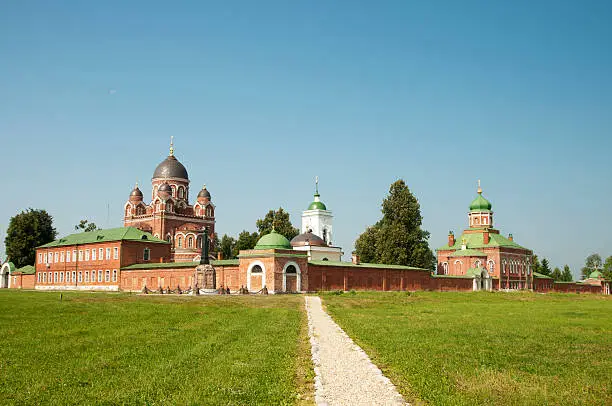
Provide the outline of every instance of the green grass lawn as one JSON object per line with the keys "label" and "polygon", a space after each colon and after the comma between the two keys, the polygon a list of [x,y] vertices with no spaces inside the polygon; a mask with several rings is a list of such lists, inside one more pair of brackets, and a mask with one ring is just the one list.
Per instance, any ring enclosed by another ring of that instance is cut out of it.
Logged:
{"label": "green grass lawn", "polygon": [[341,295],[326,294],[322,296],[328,311],[332,316],[396,385],[406,399],[417,403],[464,405],[489,404],[569,404],[612,405],[612,298],[592,295],[513,293],[458,293],[420,292],[411,294],[397,293],[345,293]]}
{"label": "green grass lawn", "polygon": [[307,403],[312,397],[312,374],[307,336],[307,323],[301,296],[235,297],[139,296],[122,294],[86,293],[63,293],[63,301],[57,292],[28,292],[1,290],[0,295],[0,404],[216,404],[286,404]]}

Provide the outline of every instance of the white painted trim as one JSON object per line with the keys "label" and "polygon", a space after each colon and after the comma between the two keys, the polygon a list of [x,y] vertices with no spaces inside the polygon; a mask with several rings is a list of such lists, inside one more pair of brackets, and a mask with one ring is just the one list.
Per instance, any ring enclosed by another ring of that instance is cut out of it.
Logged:
{"label": "white painted trim", "polygon": [[36,285],[34,290],[65,290],[88,291],[119,291],[119,285]]}
{"label": "white painted trim", "polygon": [[266,283],[266,269],[264,264],[262,261],[256,260],[249,264],[249,266],[247,270],[247,290],[251,292],[251,271],[254,266],[259,265],[262,269],[261,278],[262,276],[262,289],[266,286],[265,281]]}
{"label": "white painted trim", "polygon": [[296,288],[297,292],[301,292],[301,270],[299,266],[296,262],[292,261],[288,261],[284,266],[283,270],[283,274],[282,291],[285,292],[287,291],[286,286],[286,281],[287,275],[286,271],[289,266],[293,265],[296,269]]}

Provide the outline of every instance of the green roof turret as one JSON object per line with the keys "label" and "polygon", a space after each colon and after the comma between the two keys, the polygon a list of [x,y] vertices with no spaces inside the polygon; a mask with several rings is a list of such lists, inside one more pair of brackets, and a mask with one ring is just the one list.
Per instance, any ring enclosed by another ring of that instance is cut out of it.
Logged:
{"label": "green roof turret", "polygon": [[276,249],[292,249],[292,247],[289,240],[281,234],[277,233],[274,229],[271,232],[261,237],[254,248],[255,250]]}
{"label": "green roof turret", "polygon": [[477,189],[478,196],[471,202],[470,207],[470,211],[482,211],[486,210],[490,211],[492,207],[491,203],[482,196],[482,189],[480,185],[480,179],[478,182],[478,191]]}
{"label": "green roof turret", "polygon": [[318,175],[315,179],[315,184],[316,184],[315,188],[314,201],[309,205],[307,210],[327,210],[327,209],[324,203],[320,201],[320,195],[318,191]]}

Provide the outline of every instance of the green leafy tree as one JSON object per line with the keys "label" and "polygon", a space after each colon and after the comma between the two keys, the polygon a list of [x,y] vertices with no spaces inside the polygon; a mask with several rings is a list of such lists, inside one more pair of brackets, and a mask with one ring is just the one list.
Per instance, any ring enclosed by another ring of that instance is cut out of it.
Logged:
{"label": "green leafy tree", "polygon": [[271,210],[266,214],[264,218],[256,221],[256,225],[260,236],[267,234],[274,228],[276,232],[284,236],[290,240],[299,234],[299,230],[291,224],[289,213],[280,208],[275,211]]}
{"label": "green leafy tree", "polygon": [[604,263],[602,271],[603,277],[608,280],[612,280],[612,256],[609,256]]}
{"label": "green leafy tree", "polygon": [[96,224],[85,219],[81,220],[80,220],[79,224],[75,225],[75,231],[78,231],[87,232],[99,230],[98,226]]}
{"label": "green leafy tree", "polygon": [[539,273],[549,276],[551,275],[551,271],[548,260],[545,258],[543,258],[541,262],[541,264],[539,268]]}
{"label": "green leafy tree", "polygon": [[390,186],[389,193],[382,203],[382,219],[362,233],[355,242],[356,252],[364,262],[374,262],[386,264],[407,265],[420,267],[428,269],[435,269],[435,258],[428,245],[429,232],[421,229],[422,221],[419,202],[406,185],[404,181],[400,179]]}
{"label": "green leafy tree", "polygon": [[557,267],[555,267],[550,276],[556,281],[561,281],[562,279],[562,274],[561,270]]}
{"label": "green leafy tree", "polygon": [[11,218],[9,224],[5,240],[6,254],[17,268],[27,265],[34,265],[35,261],[35,248],[54,240],[57,234],[56,230],[53,226],[53,218],[44,210],[35,210],[30,208]]}
{"label": "green leafy tree", "polygon": [[595,253],[588,256],[585,260],[585,266],[581,270],[582,278],[586,278],[594,271],[602,268],[602,260],[600,254]]}
{"label": "green leafy tree", "polygon": [[541,273],[540,271],[541,265],[538,257],[535,253],[532,257],[532,271],[537,273]]}
{"label": "green leafy tree", "polygon": [[240,250],[248,250],[254,248],[258,240],[258,233],[256,232],[251,233],[245,230],[239,234],[233,249],[232,257],[237,257]]}
{"label": "green leafy tree", "polygon": [[236,244],[236,240],[232,237],[224,234],[220,240],[219,245],[218,252],[222,252],[223,258],[228,259],[234,258],[234,249]]}
{"label": "green leafy tree", "polygon": [[571,272],[570,267],[567,265],[565,265],[563,270],[562,275],[561,281],[569,282],[573,281],[573,276]]}

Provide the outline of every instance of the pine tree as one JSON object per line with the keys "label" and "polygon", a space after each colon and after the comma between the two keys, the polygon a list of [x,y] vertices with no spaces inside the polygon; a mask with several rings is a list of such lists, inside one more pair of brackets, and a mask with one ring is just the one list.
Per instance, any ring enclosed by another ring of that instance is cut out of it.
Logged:
{"label": "pine tree", "polygon": [[543,258],[541,262],[541,264],[539,268],[539,273],[549,276],[551,275],[551,271],[550,269],[548,260],[545,258]]}
{"label": "pine tree", "polygon": [[419,202],[406,185],[404,181],[400,179],[390,186],[389,193],[382,203],[382,219],[362,233],[355,242],[356,252],[364,262],[375,262],[385,264],[408,265],[430,269],[434,269],[435,263],[435,258],[428,245],[429,232],[421,229],[422,221]]}
{"label": "pine tree", "polygon": [[570,269],[568,265],[565,265],[562,274],[562,281],[569,282],[573,281],[573,276]]}
{"label": "pine tree", "polygon": [[555,267],[550,276],[556,281],[562,281],[562,275],[561,270],[557,267]]}

